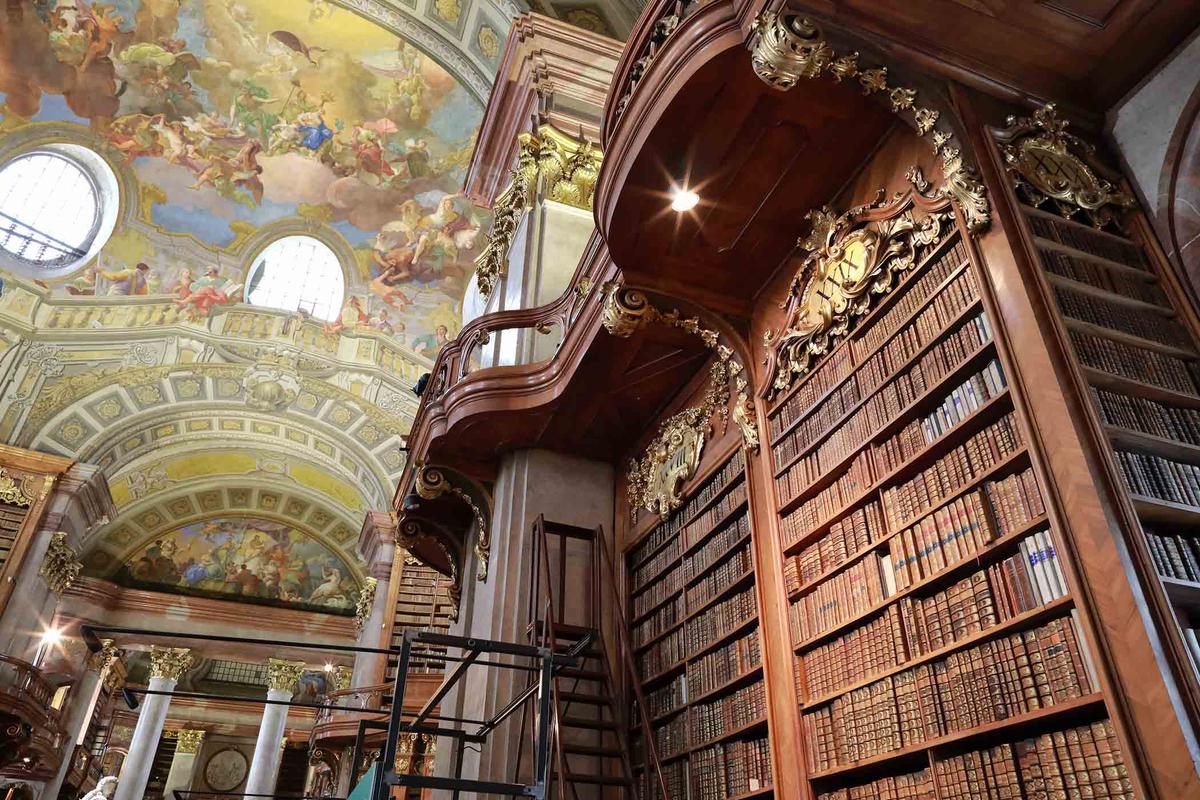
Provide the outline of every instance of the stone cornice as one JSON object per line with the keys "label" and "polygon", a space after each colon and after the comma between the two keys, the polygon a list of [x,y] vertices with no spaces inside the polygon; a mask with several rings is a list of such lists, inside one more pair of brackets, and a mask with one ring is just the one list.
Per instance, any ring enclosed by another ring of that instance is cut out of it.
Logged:
{"label": "stone cornice", "polygon": [[549,124],[566,133],[599,143],[600,117],[622,47],[620,42],[541,15],[524,14],[513,23],[488,103],[465,183],[466,193],[476,202],[489,206],[506,183],[516,155],[518,133],[535,130],[540,124]]}
{"label": "stone cornice", "polygon": [[371,511],[366,514],[358,540],[357,549],[367,567],[368,574],[372,577],[385,580],[390,577],[393,559],[398,521],[395,514],[391,512]]}

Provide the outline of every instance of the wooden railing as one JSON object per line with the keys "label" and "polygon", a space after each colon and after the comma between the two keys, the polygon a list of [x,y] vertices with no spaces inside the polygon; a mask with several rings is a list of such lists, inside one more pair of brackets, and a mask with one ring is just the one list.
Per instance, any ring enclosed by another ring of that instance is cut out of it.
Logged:
{"label": "wooden railing", "polygon": [[59,711],[51,706],[56,690],[43,676],[38,668],[28,662],[0,653],[0,710],[13,714],[29,726],[29,738],[22,749],[31,760],[29,764],[34,775],[52,773],[58,766],[59,749],[66,734]]}

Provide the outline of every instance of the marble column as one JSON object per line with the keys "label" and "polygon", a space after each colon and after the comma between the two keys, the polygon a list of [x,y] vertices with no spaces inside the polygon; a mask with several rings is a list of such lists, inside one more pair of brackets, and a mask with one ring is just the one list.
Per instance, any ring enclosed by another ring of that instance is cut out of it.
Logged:
{"label": "marble column", "polygon": [[192,781],[196,759],[202,745],[205,734],[205,730],[195,730],[183,729],[178,732],[176,749],[164,787],[163,796],[165,800],[173,800],[175,790],[189,790]]}
{"label": "marble column", "polygon": [[[284,736],[289,707],[285,705],[267,704],[264,708],[263,716],[244,792],[248,795],[271,795],[274,791],[282,754],[281,743]],[[269,658],[268,667],[268,688],[267,697],[268,701],[291,701],[299,678],[305,668],[304,662],[292,662]]]}
{"label": "marble column", "polygon": [[[121,770],[114,800],[143,800],[155,753],[161,737],[171,697],[162,695],[144,695],[132,740]],[[190,667],[192,660],[190,649],[153,646],[151,650],[151,665],[149,689],[153,691],[172,692],[184,672]]]}
{"label": "marble column", "polygon": [[44,797],[57,798],[63,782],[72,765],[72,756],[77,745],[82,744],[105,678],[111,665],[120,655],[112,639],[102,639],[102,650],[91,655],[71,694],[64,727],[66,733],[62,763],[55,777],[45,785]]}
{"label": "marble column", "polygon": [[[369,604],[361,598],[356,621],[359,627],[357,645],[365,647],[386,647],[387,643],[381,639],[387,620],[389,591],[396,555],[395,539],[397,524],[395,515],[389,512],[368,512],[360,533],[358,550],[367,566],[368,574],[375,582]],[[386,656],[381,654],[356,653],[351,686],[356,687],[375,685],[383,682],[386,669]]]}

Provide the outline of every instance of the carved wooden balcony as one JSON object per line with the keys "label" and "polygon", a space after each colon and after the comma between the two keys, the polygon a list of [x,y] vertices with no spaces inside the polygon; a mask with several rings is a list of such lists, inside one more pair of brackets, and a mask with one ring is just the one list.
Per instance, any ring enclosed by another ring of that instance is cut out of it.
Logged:
{"label": "carved wooden balcony", "polygon": [[31,663],[0,653],[0,775],[38,780],[52,777],[59,765],[59,752],[65,733],[59,711],[51,706],[56,690]]}

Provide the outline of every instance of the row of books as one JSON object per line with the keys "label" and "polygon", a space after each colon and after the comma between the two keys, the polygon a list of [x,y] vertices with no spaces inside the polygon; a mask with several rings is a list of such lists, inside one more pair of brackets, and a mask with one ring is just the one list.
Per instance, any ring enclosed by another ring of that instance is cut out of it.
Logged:
{"label": "row of books", "polygon": [[692,585],[687,588],[686,593],[688,610],[696,610],[731,586],[752,570],[753,565],[749,542],[737,548],[715,566],[706,572]]}
{"label": "row of books", "polygon": [[686,688],[691,692],[691,696],[701,696],[722,686],[761,664],[761,649],[758,629],[700,658],[689,662],[686,673],[687,681]]}
{"label": "row of books", "polygon": [[635,649],[640,648],[658,636],[680,623],[686,615],[684,603],[682,595],[678,595],[672,600],[666,603],[639,622],[632,626],[631,637]]}
{"label": "row of books", "polygon": [[998,361],[993,359],[987,366],[947,394],[937,408],[931,413],[912,421],[893,436],[872,449],[876,473],[881,475],[893,470],[911,459],[928,446],[956,427],[965,419],[984,405],[987,401],[1003,392],[1007,386]]}
{"label": "row of books", "polygon": [[781,464],[791,459],[806,445],[816,440],[827,431],[859,402],[862,396],[859,391],[857,373],[850,375],[843,383],[819,401],[797,425],[772,446],[776,464]]}
{"label": "row of books", "polygon": [[[917,318],[890,341],[887,348],[871,358],[808,417],[772,447],[776,463],[783,464],[828,433],[827,437],[814,452],[804,458],[805,470],[811,471],[835,463],[863,445],[871,435],[916,400],[991,338],[990,327],[982,314],[962,324],[899,375],[883,371],[885,362],[899,368],[945,330],[945,326],[976,298],[963,295],[965,276],[961,277],[944,289]],[[870,388],[861,391],[861,397],[868,398],[849,416],[833,427],[860,398],[859,383],[865,380]]]}
{"label": "row of books", "polygon": [[1200,673],[1200,631],[1190,623],[1181,627],[1185,643],[1190,656],[1194,663],[1195,669]]}
{"label": "row of books", "polygon": [[883,538],[886,533],[879,502],[872,501],[829,526],[829,532],[802,550],[798,555],[784,558],[784,570],[785,584],[789,595],[796,592],[825,573],[843,564],[853,555]]}
{"label": "row of books", "polygon": [[1010,745],[1005,744],[985,750],[965,753],[936,762],[940,800],[990,800],[994,798],[1012,798],[1016,800],[1037,800],[1041,798],[1087,798],[1097,800],[1133,800],[1135,795],[1111,721],[1105,721],[1048,733]]}
{"label": "row of books", "polygon": [[1026,525],[1030,521],[1046,514],[1046,509],[1032,467],[999,480],[985,483],[985,489],[997,528],[998,535],[1003,536]]}
{"label": "row of books", "polygon": [[704,512],[697,517],[683,529],[681,539],[685,552],[706,539],[720,525],[724,524],[734,512],[746,503],[746,489],[744,481],[739,481]]}
{"label": "row of books", "polygon": [[[810,372],[793,392],[768,418],[768,430],[773,441],[795,421],[811,413],[819,400],[849,375],[868,353],[884,342],[955,270],[967,261],[967,253],[961,241],[957,241],[936,258],[919,266],[915,275],[910,275],[898,293],[897,305],[886,312],[872,325],[869,334],[876,344],[860,348],[856,344],[837,347]],[[858,398],[864,396],[895,370],[882,365],[870,365],[867,371],[876,378],[864,388],[860,385]],[[883,353],[888,348],[881,348],[876,354]],[[869,365],[873,358],[866,359]]]}
{"label": "row of books", "polygon": [[1178,358],[1103,337],[1081,332],[1077,330],[1068,330],[1077,357],[1084,366],[1136,381],[1143,382],[1166,389],[1190,395],[1196,395],[1196,383],[1188,363]]}
{"label": "row of books", "polygon": [[[911,585],[933,576],[982,550],[998,536],[985,507],[985,491],[994,510],[1004,504],[1008,525],[1019,514],[1026,520],[1037,518],[1040,507],[1029,504],[1022,494],[998,490],[989,483],[984,489],[972,491],[950,502],[887,541],[885,550],[873,552],[820,584],[792,605],[793,639],[802,642],[868,610]],[[1052,552],[1048,538],[1045,550]]]}
{"label": "row of books", "polygon": [[[1064,596],[1067,590],[1054,548],[1039,549],[1034,536],[1024,539],[1015,554],[925,598],[905,597],[896,605],[889,606],[883,614],[841,636],[806,653],[803,660],[807,697],[822,696],[948,646]],[[1043,566],[1044,576],[1034,575]]]}
{"label": "row of books", "polygon": [[1169,406],[1143,397],[1133,396],[1094,387],[1089,387],[1103,423],[1167,439],[1200,445],[1200,409]]}
{"label": "row of books", "polygon": [[765,685],[761,679],[720,698],[693,706],[689,712],[691,741],[693,746],[720,738],[766,717],[767,709]]}
{"label": "row of books", "polygon": [[1151,312],[1122,303],[1074,291],[1058,285],[1054,290],[1062,314],[1076,320],[1122,332],[1145,339],[1173,346],[1188,346],[1189,338],[1185,330],[1171,317]]}
{"label": "row of books", "polygon": [[1166,307],[1169,303],[1158,282],[1150,279],[1150,275],[1141,276],[1122,270],[1111,269],[1098,262],[1074,256],[1058,251],[1044,250],[1041,255],[1045,267],[1051,273],[1119,295],[1162,307]]}
{"label": "row of books", "polygon": [[1177,534],[1159,533],[1150,529],[1144,529],[1147,543],[1158,574],[1167,577],[1200,583],[1200,541],[1191,536]]}
{"label": "row of books", "polygon": [[683,752],[688,746],[688,732],[686,715],[678,715],[654,726],[653,731],[656,751],[660,759],[670,758]]}
{"label": "row of books", "polygon": [[632,579],[633,591],[637,592],[645,588],[669,568],[678,562],[680,555],[680,543],[678,538],[669,543],[652,557],[633,570]]}
{"label": "row of books", "polygon": [[751,521],[749,515],[743,510],[731,521],[725,523],[721,529],[712,534],[710,539],[684,559],[684,578],[688,581],[701,573],[719,559],[736,543],[751,533]]}
{"label": "row of books", "polygon": [[850,374],[854,367],[849,347],[836,347],[795,386],[787,400],[771,412],[768,418],[768,432],[772,441],[776,438],[796,420],[810,412],[818,400],[823,397],[841,381]]}
{"label": "row of books", "polygon": [[1092,693],[1096,685],[1070,619],[1058,619],[1038,628],[992,640],[948,655],[945,659],[921,665],[836,698],[827,705],[803,715],[810,769],[819,771],[918,744],[959,731],[1015,717]]}
{"label": "row of books", "polygon": [[707,478],[703,485],[693,489],[684,505],[666,520],[658,523],[631,552],[629,557],[632,566],[636,568],[653,552],[669,540],[676,539],[684,521],[690,519],[707,503],[718,495],[740,474],[744,474],[745,463],[741,451],[736,451],[724,465]]}
{"label": "row of books", "polygon": [[[800,504],[782,519],[783,547],[790,549],[805,535],[822,524],[833,519],[854,502],[862,497],[863,493],[874,483],[870,451],[864,451],[845,468],[831,484]],[[787,483],[786,475],[775,481],[781,505],[795,497],[798,492],[796,487]]]}
{"label": "row of books", "polygon": [[[818,800],[939,800],[930,771],[924,768],[918,772],[894,776],[888,776],[863,785],[843,788],[818,794]],[[977,784],[981,792],[987,792],[986,783]],[[981,793],[978,798],[985,800],[993,800]],[[998,795],[996,800],[1002,797]]]}
{"label": "row of books", "polygon": [[1150,268],[1140,246],[1131,241],[1117,239],[1081,227],[1035,215],[1027,215],[1029,226],[1036,236],[1065,245],[1073,249],[1134,268],[1149,272]]}
{"label": "row of books", "polygon": [[1114,449],[1119,471],[1128,489],[1133,493],[1181,504],[1200,506],[1200,466],[1174,461],[1158,456]]}
{"label": "row of books", "polygon": [[677,564],[674,568],[636,590],[632,598],[632,618],[635,623],[673,595],[681,593],[684,582],[683,566]]}
{"label": "row of books", "polygon": [[[940,255],[925,267],[923,273],[914,280],[910,280],[893,293],[896,298],[892,305],[867,328],[858,332],[851,343],[857,361],[861,362],[868,354],[883,346],[910,318],[950,275],[970,260],[965,245],[961,240],[956,240],[952,245],[945,247]],[[968,268],[963,273],[970,282],[967,287],[972,295],[977,294],[972,271]]]}
{"label": "row of books", "polygon": [[[676,760],[661,764],[661,772],[667,793],[664,798],[657,776],[652,768],[638,774],[635,787],[637,800],[687,800],[688,796],[687,785],[687,760]],[[642,759],[637,759],[640,764]]]}
{"label": "row of books", "polygon": [[907,480],[885,488],[881,494],[888,531],[898,530],[914,516],[940,502],[1025,445],[1013,413],[1009,412],[928,467]]}
{"label": "row of books", "polygon": [[635,662],[638,668],[640,676],[644,679],[648,679],[661,673],[665,670],[681,663],[686,653],[683,629],[678,629],[665,636],[643,651],[635,655]]}
{"label": "row of books", "polygon": [[681,674],[659,688],[644,694],[647,716],[654,719],[667,714],[683,706],[687,701],[687,677]]}
{"label": "row of books", "polygon": [[[788,469],[797,473],[793,479],[801,486],[807,485],[851,453],[863,447],[871,437],[945,376],[963,363],[964,359],[991,338],[991,331],[982,314],[965,323],[927,352],[907,370],[891,379],[834,428],[823,441]],[[898,334],[889,345],[889,349],[901,342],[910,343],[913,354],[927,341],[940,334],[942,327],[926,329],[925,325],[941,324],[942,317],[956,315],[969,301],[953,291],[963,279],[961,278],[939,295],[911,326]],[[774,447],[776,464],[781,464],[807,448],[827,431],[809,431],[805,423],[782,440]],[[927,323],[923,322],[927,316],[935,318]],[[944,310],[942,304],[954,304]]]}
{"label": "row of books", "polygon": [[[689,759],[690,782],[687,797],[691,800],[724,800],[772,786],[769,740],[764,737],[719,745],[696,752]],[[685,796],[680,794],[675,800],[683,800]]]}
{"label": "row of books", "polygon": [[757,608],[753,584],[746,589],[712,606],[704,613],[688,620],[685,624],[685,640],[687,652],[694,655],[714,640],[747,621],[757,616]]}

